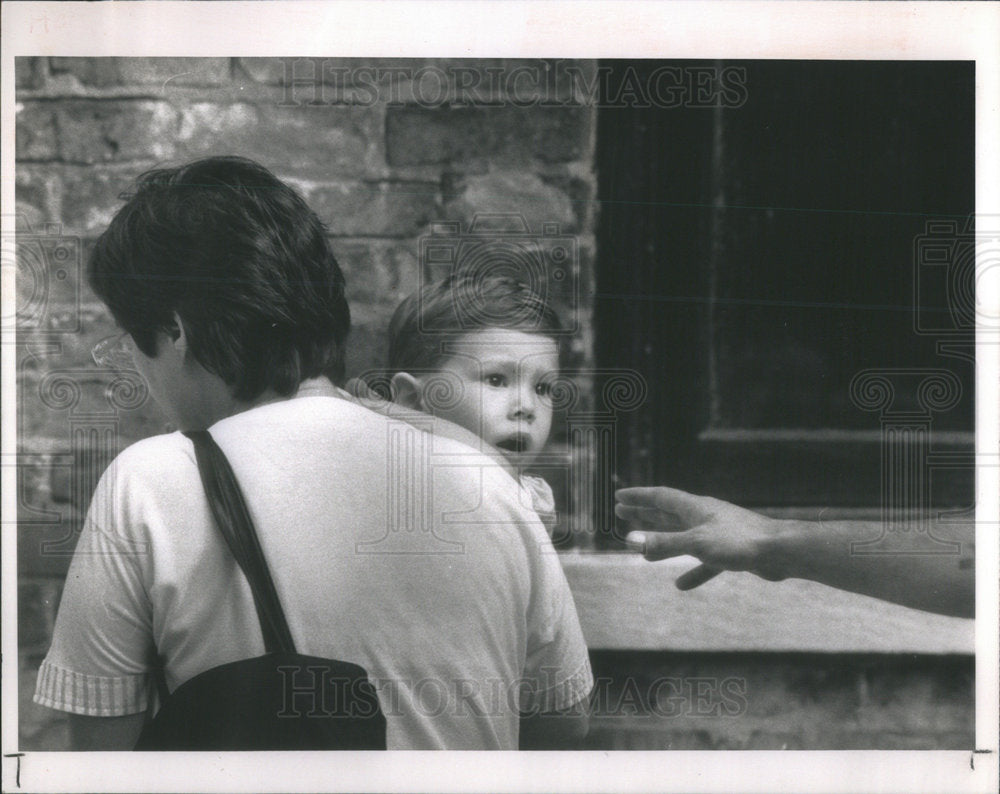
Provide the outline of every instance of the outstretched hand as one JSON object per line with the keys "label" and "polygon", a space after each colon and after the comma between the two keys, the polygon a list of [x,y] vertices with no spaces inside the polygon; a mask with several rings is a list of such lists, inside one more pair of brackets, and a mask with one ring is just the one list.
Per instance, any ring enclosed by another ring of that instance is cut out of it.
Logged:
{"label": "outstretched hand", "polygon": [[684,555],[696,556],[703,564],[680,576],[675,583],[679,589],[688,590],[698,586],[725,570],[748,571],[770,580],[783,578],[764,554],[766,542],[777,533],[777,521],[712,497],[698,496],[667,487],[622,488],[616,492],[616,516],[633,524],[633,530],[626,536],[626,545],[651,561]]}

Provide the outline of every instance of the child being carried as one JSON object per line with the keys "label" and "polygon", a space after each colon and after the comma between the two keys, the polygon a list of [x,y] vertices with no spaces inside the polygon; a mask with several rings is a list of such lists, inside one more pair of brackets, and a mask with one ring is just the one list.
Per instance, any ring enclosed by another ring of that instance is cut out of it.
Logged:
{"label": "child being carried", "polygon": [[470,431],[499,452],[509,462],[532,505],[551,534],[556,520],[552,491],[545,479],[522,473],[545,447],[551,428],[553,411],[550,391],[559,371],[562,326],[554,309],[530,286],[505,275],[457,275],[425,286],[399,304],[390,322],[388,364],[393,402],[448,420]]}

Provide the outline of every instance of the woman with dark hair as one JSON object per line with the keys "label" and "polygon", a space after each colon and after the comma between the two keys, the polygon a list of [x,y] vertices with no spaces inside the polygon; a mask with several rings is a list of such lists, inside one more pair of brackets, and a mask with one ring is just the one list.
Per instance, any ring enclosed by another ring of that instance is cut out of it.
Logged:
{"label": "woman with dark hair", "polygon": [[[135,367],[179,430],[209,430],[235,472],[298,652],[355,663],[369,672],[387,721],[388,748],[516,749],[536,724],[553,743],[586,729],[585,705],[593,679],[575,610],[556,555],[537,516],[520,505],[516,482],[495,461],[445,437],[430,441],[421,430],[358,406],[323,375],[341,380],[349,317],[342,276],[318,218],[295,192],[256,163],[238,158],[213,158],[146,174],[98,242],[90,264],[90,282],[122,330],[94,348],[97,363]],[[116,458],[98,485],[68,576],[51,648],[39,672],[35,701],[71,713],[71,734],[76,748],[131,748],[142,726],[159,664],[170,691],[208,669],[262,654],[263,638],[251,590],[214,524],[190,439],[177,431],[138,442]]]}

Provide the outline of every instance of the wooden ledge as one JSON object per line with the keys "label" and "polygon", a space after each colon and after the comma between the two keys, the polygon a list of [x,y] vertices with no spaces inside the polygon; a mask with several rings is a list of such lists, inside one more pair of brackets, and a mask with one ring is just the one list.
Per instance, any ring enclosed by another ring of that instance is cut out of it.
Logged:
{"label": "wooden ledge", "polygon": [[746,573],[724,573],[693,591],[681,592],[673,584],[677,576],[698,563],[690,557],[651,563],[632,553],[560,553],[589,648],[605,650],[721,651],[966,654],[975,654],[974,621],[930,614],[802,580],[768,582]]}

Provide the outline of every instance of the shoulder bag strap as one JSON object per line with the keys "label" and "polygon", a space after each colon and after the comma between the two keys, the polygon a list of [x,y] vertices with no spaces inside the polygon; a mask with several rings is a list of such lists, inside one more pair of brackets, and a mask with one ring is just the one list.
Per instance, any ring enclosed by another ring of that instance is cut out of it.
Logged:
{"label": "shoulder bag strap", "polygon": [[183,432],[194,444],[196,458],[202,483],[215,521],[233,556],[246,576],[251,588],[267,652],[284,652],[295,653],[294,643],[240,488],[229,462],[207,430]]}

